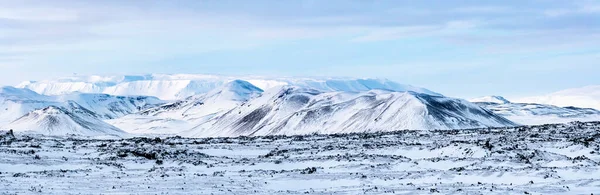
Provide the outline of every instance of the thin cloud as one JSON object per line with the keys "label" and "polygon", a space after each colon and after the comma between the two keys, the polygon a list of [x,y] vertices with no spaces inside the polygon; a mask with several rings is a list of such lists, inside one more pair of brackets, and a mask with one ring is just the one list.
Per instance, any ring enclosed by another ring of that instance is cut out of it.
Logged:
{"label": "thin cloud", "polygon": [[[537,57],[547,55],[582,52],[600,45],[598,15],[600,8],[595,1],[553,1],[546,3],[525,0],[485,1],[290,1],[285,2],[261,0],[251,2],[239,1],[143,1],[0,1],[0,58],[5,59],[0,63],[24,68],[3,71],[4,75],[12,75],[17,71],[53,71],[57,74],[71,71],[95,73],[94,71],[155,71],[167,64],[186,70],[206,70],[206,64],[236,73],[256,68],[256,72],[275,71],[285,72],[308,71],[310,67],[331,66],[334,71],[341,65],[354,64],[357,74],[399,74],[392,71],[407,67],[402,64],[415,65],[411,73],[447,72],[451,66],[469,63],[475,58],[484,59],[478,65],[495,62],[520,62],[511,58]],[[423,49],[405,56],[394,53],[411,52],[412,46],[405,48],[391,40],[413,39],[410,43]],[[393,64],[373,70],[364,64]],[[241,71],[236,64],[252,67]],[[543,66],[531,59],[530,66]],[[147,64],[155,64],[154,68],[145,69]],[[432,63],[431,58],[444,60]],[[189,67],[181,68],[183,63],[187,63]],[[472,65],[463,69],[473,69]]]}
{"label": "thin cloud", "polygon": [[0,7],[0,19],[8,20],[25,21],[35,21],[58,22],[62,22],[75,21],[79,19],[79,14],[71,10],[58,8],[22,8]]}
{"label": "thin cloud", "polygon": [[453,9],[452,12],[460,13],[475,14],[482,14],[501,13],[508,13],[514,11],[512,8],[505,6],[469,6],[465,7],[461,7]]}
{"label": "thin cloud", "polygon": [[414,37],[420,37],[437,36],[458,31],[462,31],[471,29],[476,27],[477,25],[475,21],[467,20],[462,21],[449,21],[444,24],[439,25],[417,26],[411,26],[397,27],[385,28],[373,29],[368,32],[365,35],[357,37],[350,41],[356,42],[360,42],[381,41],[399,39]]}
{"label": "thin cloud", "polygon": [[575,7],[571,8],[566,8],[550,9],[546,10],[543,12],[545,16],[552,17],[557,17],[573,15],[584,14],[600,14],[600,4],[595,4],[588,3],[584,4],[581,4]]}

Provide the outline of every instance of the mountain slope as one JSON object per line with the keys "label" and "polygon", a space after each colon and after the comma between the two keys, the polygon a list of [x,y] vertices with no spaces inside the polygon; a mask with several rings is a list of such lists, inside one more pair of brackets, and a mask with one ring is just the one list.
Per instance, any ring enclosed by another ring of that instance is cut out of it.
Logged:
{"label": "mountain slope", "polygon": [[151,75],[133,76],[110,76],[106,77],[94,76],[70,77],[36,82],[32,81],[23,82],[17,87],[30,89],[41,94],[52,95],[57,95],[66,94],[74,92],[91,93],[101,93],[115,95],[134,95],[153,96],[167,100],[180,100],[195,95],[208,92],[234,80],[244,80],[264,90],[287,85],[292,85],[307,88],[311,88],[322,91],[340,91],[353,92],[366,91],[374,89],[379,89],[397,91],[411,91],[435,95],[440,95],[427,89],[397,83],[383,79],[330,78],[276,78],[249,76],[238,76],[240,77],[195,74],[176,74],[172,75],[156,74]]}
{"label": "mountain slope", "polygon": [[166,102],[158,99],[159,98],[144,96],[115,96],[104,94],[95,94],[75,93],[63,95],[54,96],[56,102],[64,102],[73,101],[97,114],[102,119],[112,119],[121,117],[125,115],[137,112],[160,105]]}
{"label": "mountain slope", "polygon": [[144,115],[161,116],[191,120],[196,119],[219,112],[226,111],[233,108],[243,102],[258,96],[262,91],[262,90],[246,81],[238,80],[234,80],[218,88],[212,90],[206,93],[189,97],[184,100],[178,101],[161,106],[142,111],[140,114]]}
{"label": "mountain slope", "polygon": [[24,89],[11,87],[2,87],[0,90],[0,126],[5,125],[22,116],[34,110],[45,108],[51,106],[63,107],[67,108],[72,105],[70,102],[74,102],[83,107],[96,113],[99,119],[111,119],[116,118],[164,103],[165,102],[156,98],[140,96],[135,97],[113,96],[102,94],[84,94],[78,93],[56,96],[47,96],[38,94],[28,89]]}
{"label": "mountain slope", "polygon": [[589,108],[565,107],[560,107],[552,105],[529,103],[518,103],[510,102],[503,98],[505,103],[499,103],[493,99],[480,98],[470,101],[487,100],[492,102],[477,102],[475,103],[497,114],[515,122],[525,125],[534,125],[556,123],[565,123],[575,121],[600,121],[600,111]]}
{"label": "mountain slope", "polygon": [[63,107],[50,106],[45,108],[33,111],[21,117],[7,125],[2,127],[2,129],[11,129],[18,132],[29,132],[27,131],[48,135],[65,135],[72,134],[89,136],[108,135],[112,135],[121,136],[125,134],[123,131],[98,119],[94,113],[82,107],[76,106],[72,106],[70,111]]}
{"label": "mountain slope", "polygon": [[600,84],[595,86],[589,86],[578,88],[568,89],[556,92],[546,95],[530,97],[521,98],[516,100],[518,102],[532,103],[547,104],[565,107],[567,106],[571,106],[583,108],[592,108],[600,110]]}
{"label": "mountain slope", "polygon": [[221,113],[228,111],[257,96],[262,92],[262,90],[246,81],[238,80],[234,80],[218,88],[212,90],[204,94],[192,96],[182,100],[148,109],[141,112],[124,117],[112,120],[107,120],[107,122],[116,126],[130,133],[176,133],[191,128],[193,124],[203,123],[211,119]]}
{"label": "mountain slope", "polygon": [[2,87],[0,90],[0,126],[7,124],[31,111],[47,107],[51,105],[60,105],[60,102],[55,102],[53,98],[51,97],[38,94],[30,90],[11,87]]}
{"label": "mountain slope", "polygon": [[357,132],[390,131],[404,129],[451,129],[502,126],[511,126],[516,124],[496,115],[473,104],[463,100],[410,92],[396,92],[377,90],[356,93],[346,92],[328,92],[324,93],[313,89],[307,89],[300,87],[283,87],[265,92],[262,96],[251,100],[205,123],[200,124],[191,130],[181,133],[185,136],[198,137],[214,136],[269,135],[286,134],[284,135],[319,133],[338,133]]}

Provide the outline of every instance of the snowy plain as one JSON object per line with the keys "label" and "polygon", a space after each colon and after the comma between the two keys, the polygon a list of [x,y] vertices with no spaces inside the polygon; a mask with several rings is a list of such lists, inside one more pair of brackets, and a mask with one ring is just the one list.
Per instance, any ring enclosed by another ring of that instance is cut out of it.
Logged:
{"label": "snowy plain", "polygon": [[123,139],[112,137],[93,138],[87,137],[54,137],[27,134],[0,132],[0,193],[7,194],[191,194],[564,194],[590,194],[600,192],[600,122],[576,123],[565,124],[461,130],[423,131],[408,130],[382,133],[362,133],[317,135],[238,137],[234,138],[186,138],[176,137]]}

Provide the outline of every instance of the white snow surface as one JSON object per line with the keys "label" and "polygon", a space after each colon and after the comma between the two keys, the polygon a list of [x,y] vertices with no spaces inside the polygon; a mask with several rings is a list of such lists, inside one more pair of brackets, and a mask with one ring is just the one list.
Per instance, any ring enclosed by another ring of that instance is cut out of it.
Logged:
{"label": "white snow surface", "polygon": [[594,86],[589,86],[578,88],[568,89],[541,96],[526,97],[524,98],[516,99],[517,102],[531,103],[548,104],[559,106],[571,106],[583,108],[589,108],[600,109],[600,85],[596,85]]}
{"label": "white snow surface", "polygon": [[177,137],[161,138],[100,139],[81,138],[76,136],[53,137],[16,133],[0,132],[0,194],[223,194],[446,194],[595,194],[600,191],[600,157],[598,137],[600,122],[506,128],[501,128],[443,131],[421,131],[413,130],[379,133],[362,133],[327,135],[249,137],[225,138],[198,138],[194,139]]}
{"label": "white snow surface", "polygon": [[99,93],[115,95],[133,95],[152,96],[167,100],[178,100],[186,98],[190,96],[208,92],[234,80],[244,80],[264,90],[285,85],[291,85],[314,89],[322,91],[345,91],[350,92],[367,91],[373,89],[380,89],[396,91],[410,91],[435,95],[441,95],[426,89],[402,84],[384,79],[333,78],[268,77],[252,76],[227,76],[195,74],[148,74],[150,75],[130,76],[78,76],[62,78],[53,80],[35,81],[27,81],[20,84],[16,87],[30,89],[38,93],[48,95],[57,95],[66,94],[74,92],[91,93]]}
{"label": "white snow surface", "polygon": [[524,103],[513,103],[503,98],[499,101],[495,98],[481,98],[472,100],[471,101],[476,103],[476,104],[512,121],[524,125],[535,125],[559,123],[566,123],[576,121],[600,121],[600,111],[590,108],[566,107],[562,107],[546,104]]}

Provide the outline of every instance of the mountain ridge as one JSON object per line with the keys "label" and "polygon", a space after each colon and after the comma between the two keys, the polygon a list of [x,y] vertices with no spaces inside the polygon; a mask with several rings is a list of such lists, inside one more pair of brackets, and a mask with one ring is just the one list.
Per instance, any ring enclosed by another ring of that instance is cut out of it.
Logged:
{"label": "mountain ridge", "polygon": [[528,103],[521,103],[511,102],[507,100],[499,102],[494,99],[479,98],[479,99],[470,100],[480,106],[489,110],[512,121],[525,125],[535,125],[557,123],[564,123],[576,121],[600,121],[600,111],[592,108],[580,108],[571,106],[563,107],[548,104]]}
{"label": "mountain ridge", "polygon": [[151,75],[107,76],[81,76],[61,78],[53,80],[35,81],[26,81],[16,86],[19,88],[27,88],[41,94],[50,95],[59,95],[73,92],[94,93],[101,93],[115,95],[131,95],[154,96],[166,100],[176,100],[207,92],[234,80],[244,80],[254,85],[263,90],[286,85],[292,85],[315,89],[323,91],[350,91],[354,92],[363,91],[367,91],[373,89],[381,89],[397,91],[411,91],[436,95],[442,95],[426,89],[398,83],[385,79],[363,78],[333,77],[273,77],[251,76],[230,76],[195,74],[149,74]]}
{"label": "mountain ridge", "polygon": [[190,130],[183,132],[183,135],[194,137],[213,136],[247,136],[281,134],[287,135],[319,133],[337,133],[358,132],[387,131],[403,129],[443,129],[506,126],[512,126],[516,124],[479,107],[464,100],[409,92],[393,92],[381,90],[375,90],[364,92],[322,92],[315,90],[292,86],[267,91],[257,98],[251,100],[205,123],[199,125]]}
{"label": "mountain ridge", "polygon": [[28,89],[9,87],[4,87],[0,89],[0,115],[0,126],[5,125],[34,110],[45,108],[49,106],[55,106],[68,108],[73,105],[69,102],[76,102],[78,107],[82,107],[92,111],[101,119],[107,119],[116,118],[142,110],[165,102],[154,97],[138,96],[114,96],[103,94],[91,94],[75,93],[56,96],[48,96],[38,94]]}
{"label": "mountain ridge", "polygon": [[525,97],[517,99],[518,102],[534,103],[545,104],[549,104],[564,107],[571,106],[583,108],[592,108],[600,110],[600,85],[591,85],[582,87],[566,89],[555,92],[549,94],[537,96]]}

